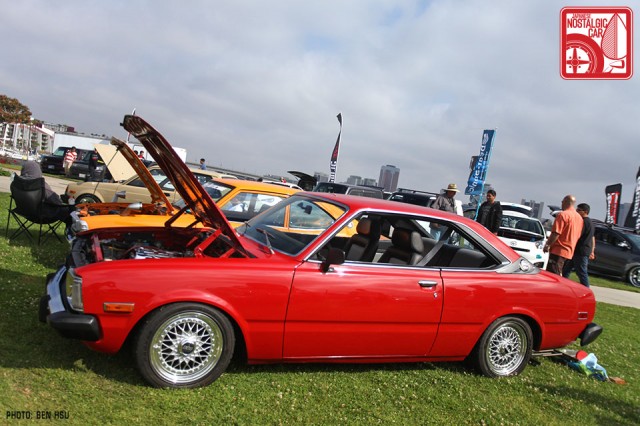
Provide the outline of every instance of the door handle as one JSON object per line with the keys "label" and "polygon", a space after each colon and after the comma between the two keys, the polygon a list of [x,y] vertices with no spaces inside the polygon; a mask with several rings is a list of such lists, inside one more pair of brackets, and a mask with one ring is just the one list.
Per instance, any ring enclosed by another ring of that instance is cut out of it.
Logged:
{"label": "door handle", "polygon": [[423,288],[433,288],[438,285],[438,282],[437,281],[427,280],[422,280],[417,283]]}

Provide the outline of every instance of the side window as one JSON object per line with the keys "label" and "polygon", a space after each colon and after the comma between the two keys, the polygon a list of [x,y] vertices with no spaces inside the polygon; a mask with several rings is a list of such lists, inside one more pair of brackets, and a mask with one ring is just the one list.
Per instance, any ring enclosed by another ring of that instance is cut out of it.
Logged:
{"label": "side window", "polygon": [[253,206],[254,215],[266,210],[279,202],[283,199],[282,197],[268,194],[256,194],[255,198],[255,202]]}
{"label": "side window", "polygon": [[315,204],[302,201],[291,205],[289,224],[289,228],[310,229],[323,229],[331,225],[335,220],[325,211],[320,208]]}

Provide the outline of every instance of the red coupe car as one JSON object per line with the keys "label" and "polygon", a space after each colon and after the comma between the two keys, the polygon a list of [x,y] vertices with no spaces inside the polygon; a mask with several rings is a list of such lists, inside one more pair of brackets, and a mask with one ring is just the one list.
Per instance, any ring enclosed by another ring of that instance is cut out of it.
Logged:
{"label": "red coupe car", "polygon": [[563,347],[580,338],[582,346],[596,339],[603,328],[592,322],[596,305],[591,289],[536,268],[480,225],[466,218],[414,205],[340,194],[298,193],[234,230],[166,140],[139,116],[125,116],[123,127],[140,141],[175,184],[190,211],[205,228],[172,228],[173,217],[161,228],[142,227],[95,230],[77,234],[66,265],[47,277],[46,294],[40,303],[40,318],[66,337],[79,339],[92,349],[115,354],[129,338],[141,376],[153,386],[186,388],[209,385],[225,371],[234,353],[245,352],[249,363],[298,362],[372,362],[473,361],[481,373],[493,377],[516,375],[524,369],[534,351]]}

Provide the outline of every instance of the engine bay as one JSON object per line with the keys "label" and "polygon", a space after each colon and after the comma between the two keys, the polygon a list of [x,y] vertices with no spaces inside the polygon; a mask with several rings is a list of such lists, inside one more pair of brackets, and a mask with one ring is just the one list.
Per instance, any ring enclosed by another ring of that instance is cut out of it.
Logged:
{"label": "engine bay", "polygon": [[138,259],[137,260],[147,259],[197,257],[205,256],[212,257],[244,257],[244,255],[233,249],[228,238],[219,232],[208,228],[154,228],[145,230],[108,229],[85,233],[77,237],[72,246],[70,256],[72,264],[77,267],[96,262]]}

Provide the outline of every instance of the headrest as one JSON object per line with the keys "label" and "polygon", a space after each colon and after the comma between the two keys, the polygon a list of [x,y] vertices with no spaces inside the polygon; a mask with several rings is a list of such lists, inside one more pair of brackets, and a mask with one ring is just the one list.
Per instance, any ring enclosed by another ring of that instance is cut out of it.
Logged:
{"label": "headrest", "polygon": [[392,237],[392,244],[395,246],[404,250],[411,251],[417,253],[422,253],[424,249],[424,245],[422,240],[420,236],[417,232],[401,228],[395,228]]}
{"label": "headrest", "polygon": [[372,222],[369,218],[364,218],[359,220],[356,230],[358,234],[369,235],[371,232]]}

